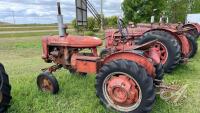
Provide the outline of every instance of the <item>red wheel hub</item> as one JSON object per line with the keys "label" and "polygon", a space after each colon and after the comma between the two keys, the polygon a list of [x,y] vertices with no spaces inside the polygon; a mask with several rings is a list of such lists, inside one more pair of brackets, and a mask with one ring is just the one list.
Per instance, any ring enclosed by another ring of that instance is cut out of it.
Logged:
{"label": "red wheel hub", "polygon": [[154,46],[157,50],[158,51],[160,51],[160,59],[162,64],[165,64],[168,58],[168,52],[166,46],[165,48],[165,44],[164,46],[161,42],[157,42]]}
{"label": "red wheel hub", "polygon": [[135,104],[139,99],[139,90],[136,84],[132,79],[127,76],[121,75],[117,76],[114,76],[110,78],[111,79],[107,81],[107,91],[109,96],[114,103],[121,106],[131,106]]}
{"label": "red wheel hub", "polygon": [[51,92],[53,89],[53,87],[51,83],[48,79],[43,79],[42,84],[41,82],[41,87],[43,91],[47,91]]}

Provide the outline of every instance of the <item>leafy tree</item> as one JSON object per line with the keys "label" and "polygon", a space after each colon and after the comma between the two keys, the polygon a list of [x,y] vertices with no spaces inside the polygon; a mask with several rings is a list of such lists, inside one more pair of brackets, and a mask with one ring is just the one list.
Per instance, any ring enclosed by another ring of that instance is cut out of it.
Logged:
{"label": "leafy tree", "polygon": [[[88,21],[87,26],[83,27],[77,26],[76,19],[74,19],[71,23],[71,24],[73,27],[74,28],[78,31],[88,30],[91,31],[98,31],[100,27],[100,23],[99,23],[95,20],[96,19],[92,17],[88,17]],[[118,20],[117,16],[113,16],[109,17],[105,17],[104,20],[104,27],[117,27],[117,18]]]}
{"label": "leafy tree", "polygon": [[166,9],[168,12],[169,17],[171,22],[175,23],[180,22],[184,22],[186,18],[187,14],[192,13],[199,13],[200,11],[200,0],[167,0],[167,9]]}
{"label": "leafy tree", "polygon": [[153,13],[153,10],[156,9],[157,9],[155,13],[154,11],[154,15],[156,15],[157,22],[160,16],[161,12],[165,9],[166,4],[166,0],[124,0],[124,2],[122,4],[122,9],[124,13],[125,19],[126,22],[131,21],[135,23],[142,22],[150,22],[150,19]]}
{"label": "leafy tree", "polygon": [[200,0],[188,0],[190,1],[191,9],[191,13],[200,13]]}
{"label": "leafy tree", "polygon": [[116,16],[112,16],[110,17],[105,17],[104,19],[104,23],[105,27],[117,27],[117,21],[118,17]]}
{"label": "leafy tree", "polygon": [[73,29],[74,28],[78,31],[88,30],[91,31],[96,31],[96,28],[100,28],[100,24],[92,17],[88,17],[88,21],[87,26],[83,27],[78,26],[76,22],[76,20],[75,18],[72,22]]}
{"label": "leafy tree", "polygon": [[100,24],[92,17],[88,17],[88,22],[87,29],[91,31],[95,31],[96,28],[100,28]]}
{"label": "leafy tree", "polygon": [[167,0],[167,8],[166,10],[170,20],[170,22],[175,23],[180,22],[184,22],[185,20],[185,18],[187,14],[189,9],[188,10],[189,4],[189,0]]}

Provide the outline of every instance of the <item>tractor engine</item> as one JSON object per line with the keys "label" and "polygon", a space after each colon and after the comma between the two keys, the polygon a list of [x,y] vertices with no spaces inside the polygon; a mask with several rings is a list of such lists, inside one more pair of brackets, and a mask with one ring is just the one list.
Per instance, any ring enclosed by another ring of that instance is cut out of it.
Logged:
{"label": "tractor engine", "polygon": [[43,38],[42,43],[43,49],[43,53],[42,57],[45,61],[49,63],[53,62],[58,65],[60,65],[65,68],[71,70],[86,73],[96,73],[98,68],[99,63],[96,62],[100,61],[100,57],[98,57],[97,49],[97,45],[98,46],[102,45],[102,41],[99,39],[95,37],[91,37],[87,36],[87,37],[74,36],[68,35],[69,36],[62,37],[62,38],[54,36],[46,38]]}

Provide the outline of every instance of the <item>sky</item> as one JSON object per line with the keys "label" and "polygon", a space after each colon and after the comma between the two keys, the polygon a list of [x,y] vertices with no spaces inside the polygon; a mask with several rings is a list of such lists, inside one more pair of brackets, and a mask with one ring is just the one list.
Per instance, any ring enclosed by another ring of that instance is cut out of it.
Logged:
{"label": "sky", "polygon": [[[19,24],[36,23],[45,23],[43,24],[49,23],[53,23],[57,22],[57,18],[56,17],[57,13],[56,6],[56,0],[0,0],[0,21]],[[104,15],[107,16],[114,16],[112,15],[120,16],[122,11],[120,10],[121,2],[123,0],[103,0],[104,8],[103,7]],[[74,19],[76,14],[75,9],[75,0],[60,0],[62,5],[61,5],[64,18],[64,21],[68,23],[69,22],[70,22]],[[89,0],[94,6],[96,9],[96,10],[100,12],[100,0]],[[91,15],[90,13],[89,16]]]}

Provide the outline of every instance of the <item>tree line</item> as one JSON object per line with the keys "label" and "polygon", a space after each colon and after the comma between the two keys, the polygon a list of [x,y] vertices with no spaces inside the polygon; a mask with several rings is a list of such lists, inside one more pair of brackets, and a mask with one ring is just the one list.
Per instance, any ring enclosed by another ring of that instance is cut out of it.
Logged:
{"label": "tree line", "polygon": [[[165,13],[165,17],[166,15],[169,19],[170,24],[171,23],[174,23],[183,22],[184,24],[187,14],[198,13],[200,13],[200,0],[124,0],[122,4],[122,8],[124,15],[124,19],[126,23],[130,22],[139,23],[143,22],[144,23],[150,23],[150,19],[153,14],[155,17],[155,21],[158,22],[159,22],[159,18]],[[100,23],[99,23],[92,17],[88,17],[88,23],[86,27],[83,29],[86,29],[90,31],[94,31],[98,30],[99,27],[100,29]],[[106,28],[113,27],[117,27],[117,18],[116,16],[112,16],[110,17],[105,17],[104,20],[104,27]],[[82,29],[76,25],[76,20],[73,20],[72,24],[74,28],[75,28],[79,30]]]}
{"label": "tree line", "polygon": [[165,11],[165,15],[168,16],[169,20],[170,23],[185,22],[185,17],[186,19],[187,14],[196,13],[200,13],[200,0],[124,0],[123,4],[122,2],[122,7],[124,14],[125,20],[127,21],[131,21],[136,23],[143,22],[150,22],[150,19],[152,15],[155,15],[156,22],[157,20],[158,22],[160,17]]}

